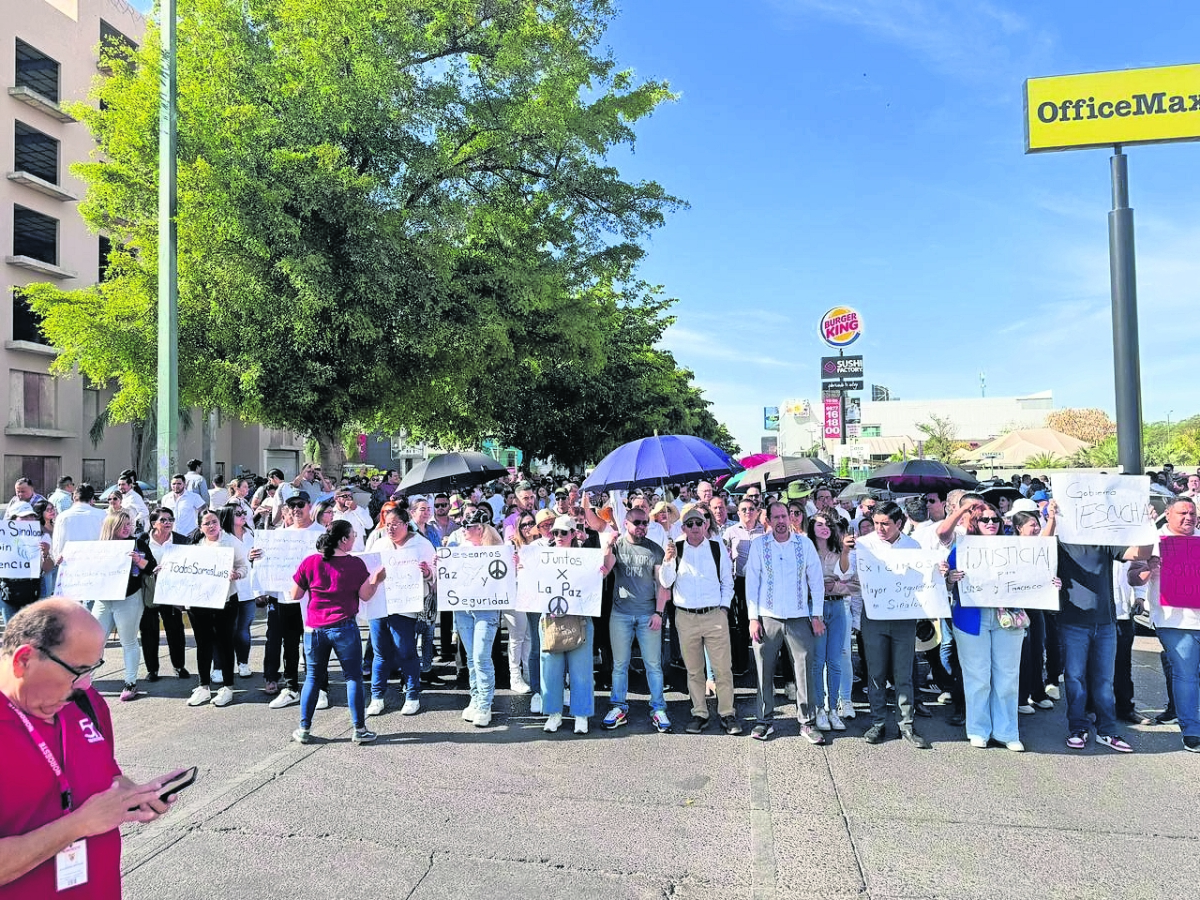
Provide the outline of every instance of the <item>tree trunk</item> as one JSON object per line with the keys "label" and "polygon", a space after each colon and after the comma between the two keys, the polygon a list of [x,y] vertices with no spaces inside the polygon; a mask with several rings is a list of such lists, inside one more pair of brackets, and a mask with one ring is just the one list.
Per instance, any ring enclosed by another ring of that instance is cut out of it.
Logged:
{"label": "tree trunk", "polygon": [[345,458],[345,454],[339,433],[331,432],[322,432],[313,434],[313,439],[317,442],[319,460],[324,474],[333,479],[335,484],[341,479]]}

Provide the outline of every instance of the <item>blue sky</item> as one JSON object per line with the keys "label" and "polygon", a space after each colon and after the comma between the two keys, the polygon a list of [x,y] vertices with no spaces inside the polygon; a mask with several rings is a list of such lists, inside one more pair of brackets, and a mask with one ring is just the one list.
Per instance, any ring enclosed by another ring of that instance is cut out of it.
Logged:
{"label": "blue sky", "polygon": [[[1200,8],[1180,2],[1139,8],[1114,0],[1007,3],[967,0],[628,0],[605,38],[619,62],[643,78],[666,79],[681,96],[641,124],[635,151],[613,156],[627,177],[653,179],[692,204],[651,236],[641,275],[680,300],[664,344],[689,368],[746,452],[758,450],[763,409],[789,397],[819,397],[817,323],[824,310],[843,303],[861,311],[866,332],[853,349],[865,356],[866,382],[884,384],[904,400],[978,396],[981,370],[991,397],[1052,389],[1058,406],[1114,407],[1107,239],[1109,150],[1024,155],[1021,86],[1026,77],[1196,62]],[[1145,419],[1180,418],[1200,411],[1192,386],[1200,355],[1200,183],[1200,144],[1129,147],[1131,203],[1135,211]]]}

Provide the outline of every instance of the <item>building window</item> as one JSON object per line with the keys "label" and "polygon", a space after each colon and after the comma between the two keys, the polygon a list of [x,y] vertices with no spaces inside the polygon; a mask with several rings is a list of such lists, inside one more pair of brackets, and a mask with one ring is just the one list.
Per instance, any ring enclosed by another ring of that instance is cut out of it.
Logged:
{"label": "building window", "polygon": [[18,478],[24,477],[29,479],[38,493],[47,496],[56,488],[61,471],[61,457],[28,456],[10,455],[5,454],[4,459],[4,482],[10,491]]}
{"label": "building window", "polygon": [[881,437],[881,425],[861,425],[861,437]]}
{"label": "building window", "polygon": [[105,477],[105,459],[88,459],[84,458],[82,462],[82,482],[90,484],[96,489],[97,493],[101,492],[104,488],[106,484]]}
{"label": "building window", "polygon": [[13,255],[24,256],[52,265],[58,265],[57,245],[58,237],[58,220],[18,205],[14,205],[13,230]]}
{"label": "building window", "polygon": [[16,51],[16,72],[15,83],[17,87],[27,87],[54,102],[59,102],[59,73],[60,67],[57,62],[18,38],[15,43]]}
{"label": "building window", "polygon": [[129,59],[138,48],[138,44],[106,21],[101,18],[100,23],[100,41],[102,54],[106,52],[110,55]]}
{"label": "building window", "polygon": [[20,121],[14,121],[14,171],[26,172],[52,184],[58,185],[59,161],[59,141]]}
{"label": "building window", "polygon": [[19,428],[52,430],[57,428],[57,383],[53,376],[41,373],[10,370],[10,425]]}
{"label": "building window", "polygon": [[41,317],[31,309],[27,300],[20,288],[14,288],[12,292],[13,327],[12,340],[48,345],[50,344],[42,332],[41,323]]}
{"label": "building window", "polygon": [[103,282],[106,280],[110,257],[112,250],[112,244],[109,238],[104,235],[99,235],[99,260],[98,275],[97,282]]}

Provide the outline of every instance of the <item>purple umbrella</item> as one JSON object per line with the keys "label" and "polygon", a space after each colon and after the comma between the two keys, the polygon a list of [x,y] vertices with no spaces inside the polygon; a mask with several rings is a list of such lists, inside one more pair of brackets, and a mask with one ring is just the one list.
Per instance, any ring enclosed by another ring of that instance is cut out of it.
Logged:
{"label": "purple umbrella", "polygon": [[739,471],[740,466],[724,452],[709,442],[697,437],[685,435],[668,435],[644,438],[622,445],[604,457],[580,488],[585,491],[626,490],[714,477]]}
{"label": "purple umbrella", "polygon": [[866,487],[889,490],[898,493],[919,493],[932,490],[974,489],[978,484],[978,480],[961,468],[930,459],[916,459],[886,464],[875,471],[865,481]]}

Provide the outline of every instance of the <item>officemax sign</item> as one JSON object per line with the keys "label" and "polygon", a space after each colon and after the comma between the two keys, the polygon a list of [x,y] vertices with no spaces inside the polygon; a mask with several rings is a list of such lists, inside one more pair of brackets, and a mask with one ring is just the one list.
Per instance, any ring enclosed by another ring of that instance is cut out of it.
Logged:
{"label": "officemax sign", "polygon": [[1132,144],[1192,140],[1200,140],[1200,65],[1183,65],[1028,79],[1025,84],[1026,153]]}

